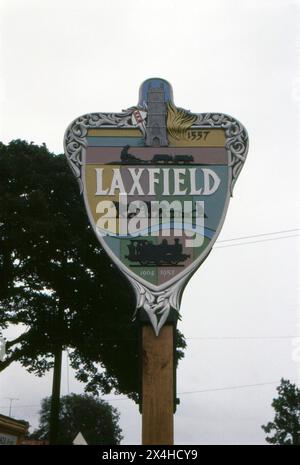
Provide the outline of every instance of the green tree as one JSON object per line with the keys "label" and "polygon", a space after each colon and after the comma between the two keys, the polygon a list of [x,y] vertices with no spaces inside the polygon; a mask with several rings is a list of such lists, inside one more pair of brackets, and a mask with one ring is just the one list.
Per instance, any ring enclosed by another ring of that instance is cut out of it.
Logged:
{"label": "green tree", "polygon": [[273,399],[272,406],[275,411],[275,416],[273,422],[269,422],[267,425],[263,425],[262,428],[267,434],[273,434],[266,437],[266,441],[271,444],[291,445],[300,444],[300,389],[294,384],[289,381],[290,380],[281,379],[281,384],[277,387],[278,397]]}
{"label": "green tree", "polygon": [[[122,439],[122,431],[118,424],[120,415],[118,410],[103,400],[97,399],[90,395],[85,395],[71,394],[62,397],[59,419],[59,427],[58,444],[71,444],[78,433],[81,432],[83,436],[89,445],[96,444],[110,445],[119,444]],[[30,436],[31,439],[49,439],[49,423],[51,398],[42,399],[40,415],[39,426]]]}
{"label": "green tree", "polygon": [[[129,284],[104,253],[90,227],[77,184],[66,162],[64,155],[55,155],[49,152],[45,145],[40,146],[15,139],[8,145],[0,144],[0,329],[12,325],[22,325],[24,331],[18,338],[7,342],[7,357],[0,365],[0,372],[14,362],[19,362],[31,372],[41,376],[53,366],[53,355],[58,347],[70,348],[70,361],[78,379],[86,384],[86,389],[94,394],[109,393],[112,389],[136,399],[139,388],[138,343],[138,331],[132,320],[135,303]],[[182,336],[177,332],[177,360],[183,356],[182,349],[186,345]]]}

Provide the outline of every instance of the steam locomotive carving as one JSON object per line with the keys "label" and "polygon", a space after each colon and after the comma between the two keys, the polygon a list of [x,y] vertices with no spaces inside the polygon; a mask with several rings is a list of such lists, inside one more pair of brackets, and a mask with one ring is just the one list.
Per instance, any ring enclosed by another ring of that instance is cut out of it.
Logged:
{"label": "steam locomotive carving", "polygon": [[150,164],[154,163],[156,164],[163,163],[161,164],[170,163],[176,163],[181,164],[187,163],[191,163],[195,160],[192,155],[182,154],[173,155],[167,154],[158,154],[160,153],[154,155],[151,160],[146,161],[139,158],[135,155],[128,153],[129,145],[127,145],[122,148],[120,156],[122,164],[133,164],[137,163]]}
{"label": "steam locomotive carving", "polygon": [[177,155],[173,156],[168,154],[155,154],[152,159],[150,163],[190,163],[194,161],[194,159],[192,155]]}
{"label": "steam locomotive carving", "polygon": [[175,237],[175,244],[169,244],[166,238],[159,244],[153,244],[151,241],[143,239],[134,239],[130,240],[130,244],[127,246],[129,250],[129,254],[125,256],[129,261],[138,263],[142,266],[160,266],[167,265],[180,266],[179,263],[187,260],[190,256],[190,255],[182,253],[182,244],[180,244],[179,239]]}

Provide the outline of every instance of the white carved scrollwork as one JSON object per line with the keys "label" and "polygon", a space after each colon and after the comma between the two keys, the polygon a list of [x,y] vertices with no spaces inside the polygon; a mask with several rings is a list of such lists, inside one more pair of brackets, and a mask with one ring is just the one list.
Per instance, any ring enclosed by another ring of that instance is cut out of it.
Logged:
{"label": "white carved scrollwork", "polygon": [[247,156],[249,141],[247,132],[244,126],[236,119],[226,114],[208,113],[199,114],[194,126],[202,127],[221,128],[225,130],[226,140],[226,149],[230,152],[231,156],[232,177],[230,189],[231,196],[233,192],[233,188],[242,168]]}
{"label": "white carved scrollwork", "polygon": [[[93,113],[84,115],[78,118],[70,124],[65,134],[64,142],[65,154],[72,170],[79,183],[81,193],[83,192],[82,173],[82,167],[85,151],[87,147],[87,135],[89,129],[104,127],[136,127],[133,123],[132,115],[135,110],[140,110],[145,111],[145,107],[136,106],[128,109],[120,113]],[[122,270],[134,287],[137,299],[137,308],[143,308],[147,314],[157,336],[169,315],[171,308],[179,313],[180,296],[184,285],[188,278],[195,270],[195,268],[188,269],[184,277],[179,279],[176,283],[164,290],[160,291],[151,290],[144,284],[139,281],[138,277],[134,278],[128,274],[124,266]],[[203,128],[224,129],[226,137],[226,148],[230,154],[230,165],[232,173],[230,191],[231,195],[236,181],[246,159],[248,148],[248,138],[247,131],[240,122],[228,115],[216,113],[204,113],[202,114],[197,114],[197,119],[191,127]],[[112,259],[113,254],[108,253]]]}
{"label": "white carved scrollwork", "polygon": [[120,113],[93,113],[84,115],[78,118],[70,124],[66,131],[64,139],[64,150],[71,168],[79,183],[81,194],[83,190],[83,186],[81,178],[81,174],[83,155],[87,145],[87,133],[89,129],[99,128],[103,126],[108,127],[133,127],[132,120],[132,115],[135,109],[143,110],[143,108],[136,107],[132,107]]}
{"label": "white carved scrollwork", "polygon": [[137,299],[137,309],[143,308],[147,314],[157,336],[160,330],[166,321],[169,315],[171,309],[175,310],[179,316],[180,298],[183,284],[186,278],[180,279],[177,283],[162,291],[155,291],[151,290],[143,284],[131,277],[129,279],[133,286],[134,287]]}

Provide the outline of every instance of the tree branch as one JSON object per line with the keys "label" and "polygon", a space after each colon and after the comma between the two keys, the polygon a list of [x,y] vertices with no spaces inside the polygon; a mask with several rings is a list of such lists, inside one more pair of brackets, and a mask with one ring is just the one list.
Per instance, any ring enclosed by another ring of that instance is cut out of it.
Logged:
{"label": "tree branch", "polygon": [[16,351],[13,352],[10,357],[5,359],[4,361],[0,362],[0,372],[1,372],[10,365],[10,364],[19,359],[21,351],[16,350]]}
{"label": "tree branch", "polygon": [[22,340],[26,340],[29,335],[31,331],[30,330],[26,332],[20,335],[20,336],[13,340],[9,341],[6,342],[6,347],[9,348],[18,343],[24,341]]}

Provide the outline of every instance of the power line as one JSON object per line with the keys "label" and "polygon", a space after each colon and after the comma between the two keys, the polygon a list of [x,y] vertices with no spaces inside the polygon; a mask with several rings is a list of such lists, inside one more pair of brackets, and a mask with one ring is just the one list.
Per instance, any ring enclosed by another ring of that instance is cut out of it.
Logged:
{"label": "power line", "polygon": [[209,336],[207,337],[187,337],[184,339],[189,340],[266,340],[271,339],[269,340],[278,339],[295,339],[300,338],[300,336]]}
{"label": "power line", "polygon": [[[185,340],[266,340],[287,339],[295,339],[300,338],[300,335],[276,335],[274,336],[198,336],[184,337]],[[126,342],[133,341],[137,342],[139,338],[99,338],[98,340],[100,343],[105,342]],[[68,392],[70,391],[69,380],[69,374],[67,374],[67,388]]]}
{"label": "power line", "polygon": [[300,235],[299,234],[295,234],[293,235],[285,236],[274,238],[265,239],[253,241],[242,242],[237,244],[233,244],[221,246],[216,245],[215,247],[214,245],[214,249],[219,248],[224,248],[237,246],[251,244],[262,242],[272,241],[285,239],[293,237],[300,237]]}
{"label": "power line", "polygon": [[245,236],[229,239],[221,240],[216,241],[219,242],[228,242],[238,240],[248,239],[251,238],[265,236],[270,235],[274,235],[279,234],[292,232],[299,231],[300,229],[300,228],[297,228],[293,229],[285,230],[270,232],[257,234],[253,235]]}
{"label": "power line", "polygon": [[[199,390],[191,391],[181,392],[177,393],[181,395],[192,394],[201,393],[212,392],[230,390],[240,389],[247,388],[262,386],[273,385],[278,384],[281,382],[279,381],[272,381],[274,382],[269,382],[250,384],[240,385],[224,387],[220,388],[214,388]],[[290,380],[293,381],[299,381],[299,377],[298,379]]]}
{"label": "power line", "polygon": [[[188,395],[192,394],[212,392],[232,390],[248,388],[264,386],[273,385],[279,385],[281,381],[277,381],[257,383],[251,384],[247,384],[231,386],[222,387],[205,389],[190,391],[186,391],[178,392],[178,395]],[[126,397],[122,397],[118,398],[111,398],[101,399],[108,402],[123,401],[128,401],[133,400]],[[28,405],[18,406],[18,408],[33,407],[39,407],[40,405],[35,404],[37,405]],[[296,379],[289,380],[293,382],[297,381],[300,381],[300,379],[296,377]],[[3,407],[3,405],[1,408],[8,408],[8,406]]]}
{"label": "power line", "polygon": [[[236,336],[231,337],[187,337],[186,340],[227,340],[266,339],[282,339],[299,338],[300,336]],[[208,389],[196,391],[185,392],[177,393],[182,395],[205,392],[212,392],[222,390],[227,390],[236,389],[259,386],[276,384],[279,382],[271,382],[267,383],[261,383],[220,388]],[[270,232],[228,239],[217,241],[218,243],[225,242],[229,242],[257,237],[261,237],[298,231],[300,230],[300,228]],[[213,248],[223,248],[257,243],[284,239],[294,237],[300,237],[298,233],[293,235],[250,241],[222,246],[216,246]],[[9,408],[9,416],[11,413],[12,402],[20,399],[14,398],[8,398],[10,401],[10,405],[0,407],[1,408]],[[38,407],[40,405],[19,405],[18,408]],[[116,399],[105,399],[108,401],[130,400],[126,397],[122,398]],[[69,393],[69,372],[67,372],[68,393]],[[67,371],[69,366],[68,359],[69,355],[67,352]],[[110,341],[116,339],[102,339],[102,341]]]}
{"label": "power line", "polygon": [[[40,407],[40,404],[34,404],[30,405],[19,405],[15,408],[27,408]],[[8,410],[9,406],[7,405],[3,406],[0,406],[0,408],[5,409],[3,408],[7,408]]]}
{"label": "power line", "polygon": [[[242,339],[240,340],[247,339],[254,339],[252,340],[261,339],[289,339],[300,338],[300,335],[276,335],[272,336],[199,336],[184,337],[185,340],[225,340]],[[138,341],[138,340],[137,336],[136,338],[98,338],[99,343],[100,342],[119,342]]]}

